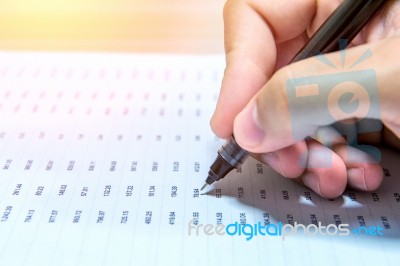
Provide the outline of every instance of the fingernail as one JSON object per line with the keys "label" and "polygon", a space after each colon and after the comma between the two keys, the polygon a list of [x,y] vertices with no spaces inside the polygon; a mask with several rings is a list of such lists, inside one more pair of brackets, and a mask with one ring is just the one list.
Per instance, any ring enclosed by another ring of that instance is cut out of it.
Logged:
{"label": "fingernail", "polygon": [[263,141],[265,134],[263,130],[257,122],[257,108],[255,104],[251,104],[253,105],[248,106],[240,113],[238,115],[235,120],[235,126],[234,130],[235,138],[239,141],[241,145],[248,147],[256,147]]}
{"label": "fingernail", "polygon": [[320,185],[319,178],[316,174],[312,173],[306,173],[303,177],[303,183],[308,187],[314,191],[318,194],[321,195]]}
{"label": "fingernail", "polygon": [[353,187],[364,191],[368,190],[365,180],[365,175],[364,168],[350,168],[347,172],[348,179],[348,183]]}
{"label": "fingernail", "polygon": [[263,162],[264,162],[276,171],[282,175],[282,176],[287,177],[284,171],[283,170],[280,160],[277,154],[273,153],[267,153],[263,155],[262,156],[261,158]]}

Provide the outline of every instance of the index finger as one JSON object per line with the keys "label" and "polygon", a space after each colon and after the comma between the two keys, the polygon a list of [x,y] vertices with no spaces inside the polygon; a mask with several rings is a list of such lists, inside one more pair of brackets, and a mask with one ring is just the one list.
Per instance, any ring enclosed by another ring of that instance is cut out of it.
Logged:
{"label": "index finger", "polygon": [[316,7],[316,1],[310,0],[285,1],[233,0],[228,0],[224,7],[226,67],[219,97],[215,112],[211,120],[211,127],[215,134],[222,138],[228,138],[232,135],[234,118],[267,81],[276,69],[277,64],[283,65],[282,61],[289,61],[298,50],[305,44],[305,32],[314,15]]}

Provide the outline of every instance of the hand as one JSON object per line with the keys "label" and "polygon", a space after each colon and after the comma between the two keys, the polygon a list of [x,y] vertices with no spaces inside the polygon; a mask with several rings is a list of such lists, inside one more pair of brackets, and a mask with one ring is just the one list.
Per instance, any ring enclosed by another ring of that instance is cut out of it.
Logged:
{"label": "hand", "polygon": [[[289,62],[338,5],[340,1],[316,0],[277,0],[273,1],[251,0],[227,0],[224,9],[226,66],[220,94],[215,112],[211,120],[211,127],[215,134],[222,138],[228,138],[233,135],[240,146],[253,153],[256,158],[265,163],[284,176],[301,181],[321,196],[331,199],[342,194],[347,185],[353,188],[369,192],[378,188],[383,178],[382,169],[378,161],[366,152],[348,145],[348,141],[333,127],[327,127],[333,121],[321,112],[329,108],[335,110],[334,105],[324,104],[319,97],[314,97],[310,104],[294,106],[287,94],[286,81],[295,78],[321,76],[363,70],[372,69],[376,75],[378,95],[376,106],[367,106],[371,102],[354,92],[359,101],[359,108],[378,108],[379,113],[373,112],[367,114],[370,118],[380,119],[385,127],[383,131],[377,133],[361,134],[358,142],[376,143],[385,140],[397,146],[400,133],[400,58],[399,54],[400,40],[400,1],[389,1],[381,12],[368,23],[347,49],[344,67],[333,68],[314,57],[286,66]],[[362,118],[353,113],[339,112],[336,120],[353,124],[356,131],[355,122]],[[342,66],[342,58],[339,52],[324,55],[335,66]],[[369,48],[372,56],[350,68]],[[354,83],[344,82],[339,89],[342,93],[352,89]],[[304,93],[313,93],[313,88],[304,88]],[[296,126],[290,119],[296,113]],[[311,140],[301,140],[308,136],[315,138]],[[294,137],[294,126],[297,133]]]}

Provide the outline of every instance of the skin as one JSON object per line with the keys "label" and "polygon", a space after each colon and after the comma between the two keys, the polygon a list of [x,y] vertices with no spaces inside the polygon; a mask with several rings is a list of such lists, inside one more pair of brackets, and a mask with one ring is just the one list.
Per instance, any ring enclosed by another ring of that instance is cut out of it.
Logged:
{"label": "skin", "polygon": [[[384,126],[381,132],[358,134],[357,143],[368,143],[375,144],[385,142],[399,148],[400,124],[400,27],[400,1],[389,1],[386,5],[368,24],[352,42],[346,52],[346,58],[343,68],[334,68],[312,57],[289,65],[287,64],[340,3],[342,1],[324,0],[228,0],[224,7],[226,67],[217,106],[211,121],[211,128],[218,137],[227,139],[234,135],[236,140],[241,147],[253,153],[255,158],[267,164],[284,176],[301,182],[323,197],[332,198],[341,195],[347,186],[364,191],[372,191],[379,187],[383,179],[382,169],[378,161],[368,154],[354,147],[348,146],[345,138],[346,132],[338,132],[334,127],[328,126],[333,122],[322,115],[316,119],[310,119],[321,113],[318,109],[330,108],[335,111],[334,106],[321,104],[319,98],[306,106],[297,106],[295,111],[300,117],[301,122],[295,127],[301,131],[301,138],[294,138],[289,107],[292,103],[286,94],[286,81],[293,78],[309,77],[372,69],[376,75],[379,103],[379,113],[365,115],[360,113],[338,113],[337,120],[353,125],[354,133],[357,129],[354,122],[367,117],[380,120]],[[339,52],[324,55],[336,66],[342,66],[342,60]],[[360,96],[359,107],[371,108],[370,102],[355,90],[355,95]],[[372,55],[361,63],[351,67],[369,48]],[[354,90],[354,83],[346,82],[340,86],[341,91]],[[305,93],[312,92],[312,88],[304,88]],[[313,139],[303,140],[311,135]]]}

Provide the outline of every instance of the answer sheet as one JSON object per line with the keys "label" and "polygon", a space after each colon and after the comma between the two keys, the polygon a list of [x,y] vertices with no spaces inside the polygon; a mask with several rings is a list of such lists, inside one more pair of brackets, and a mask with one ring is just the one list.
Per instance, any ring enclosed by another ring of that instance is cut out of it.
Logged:
{"label": "answer sheet", "polygon": [[[398,265],[400,258],[400,181],[399,154],[389,151],[383,154],[385,181],[380,189],[372,193],[349,191],[335,200],[322,199],[308,189],[275,173],[267,166],[250,159],[239,169],[209,188],[209,192],[203,195],[198,190],[203,184],[210,166],[223,142],[212,134],[208,124],[217,100],[225,61],[222,55],[192,56],[186,55],[67,53],[21,53],[1,52],[0,60],[0,265]],[[289,234],[296,224],[301,224],[311,230]]]}

